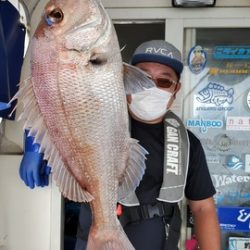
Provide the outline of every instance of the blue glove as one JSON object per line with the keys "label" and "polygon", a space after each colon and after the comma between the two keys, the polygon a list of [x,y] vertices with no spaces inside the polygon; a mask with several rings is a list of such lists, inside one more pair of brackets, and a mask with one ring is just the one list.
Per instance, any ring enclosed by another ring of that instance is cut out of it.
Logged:
{"label": "blue glove", "polygon": [[34,137],[28,135],[29,130],[25,130],[24,137],[24,154],[20,165],[19,172],[21,179],[25,182],[26,186],[30,187],[32,189],[36,186],[42,187],[47,186],[48,186],[49,182],[49,175],[51,171],[51,167],[48,166],[46,160],[43,160],[43,154],[39,152],[40,145],[36,143],[34,144],[33,145],[34,139]]}

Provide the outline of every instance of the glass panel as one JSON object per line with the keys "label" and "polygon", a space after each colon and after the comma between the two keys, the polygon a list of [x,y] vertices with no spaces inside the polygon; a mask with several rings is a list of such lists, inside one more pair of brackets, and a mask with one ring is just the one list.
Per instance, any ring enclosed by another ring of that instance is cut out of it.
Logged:
{"label": "glass panel", "polygon": [[240,246],[249,243],[249,238],[244,242],[229,237],[239,236],[250,237],[250,155],[250,36],[250,29],[187,29],[185,32],[185,69],[183,83],[184,91],[183,116],[188,128],[196,134],[203,144],[213,182],[217,190],[215,200],[218,208],[223,236],[223,249],[248,249],[246,248],[233,248],[233,246]]}

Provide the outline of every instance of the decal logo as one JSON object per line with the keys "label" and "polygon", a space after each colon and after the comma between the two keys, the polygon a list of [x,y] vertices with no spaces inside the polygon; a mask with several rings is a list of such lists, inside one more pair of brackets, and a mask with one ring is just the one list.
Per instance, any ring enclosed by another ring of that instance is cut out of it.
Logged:
{"label": "decal logo", "polygon": [[[246,221],[250,219],[250,212],[246,212],[246,210],[245,209],[241,209],[239,212],[240,215],[238,216],[237,220],[241,222],[248,222]],[[249,228],[250,230],[250,227]]]}
{"label": "decal logo", "polygon": [[223,186],[226,186],[231,184],[244,183],[248,183],[250,180],[250,176],[246,176],[232,175],[219,175],[213,174],[212,177],[214,180],[214,184],[216,188]]}
{"label": "decal logo", "polygon": [[247,95],[247,104],[250,109],[250,90]]}
{"label": "decal logo", "polygon": [[207,62],[207,55],[203,48],[200,46],[198,45],[192,48],[191,49],[188,56],[188,63],[190,71],[195,74],[198,74],[204,69]]}
{"label": "decal logo", "polygon": [[229,249],[227,250],[249,250],[250,248],[250,238],[240,237],[229,237]]}
{"label": "decal logo", "polygon": [[226,167],[231,170],[238,170],[242,168],[243,168],[244,165],[242,160],[240,159],[241,158],[235,155],[228,155],[226,158]]}
{"label": "decal logo", "polygon": [[223,126],[223,121],[221,120],[205,120],[201,118],[199,119],[188,119],[187,122],[187,126],[190,127],[196,128],[200,128],[201,133],[206,133],[209,127],[210,128],[222,128]]}
{"label": "decal logo", "polygon": [[218,46],[214,48],[213,56],[214,58],[219,60],[224,59],[250,59],[250,46]]}
{"label": "decal logo", "polygon": [[227,103],[230,104],[232,104],[233,100],[234,89],[232,88],[226,90],[222,85],[216,83],[212,83],[210,82],[207,86],[198,92],[198,96],[196,98],[200,103],[215,104],[216,106],[220,106]]}
{"label": "decal logo", "polygon": [[[215,147],[219,149],[220,151],[224,152],[230,150],[231,146],[240,147],[250,147],[250,140],[243,138],[231,138],[226,134],[219,134],[214,137],[215,138],[208,137],[200,138],[201,143],[206,147],[211,148],[211,147]],[[249,155],[249,165],[250,163],[250,153]],[[250,168],[250,165],[249,166]],[[250,170],[249,171],[250,173]]]}
{"label": "decal logo", "polygon": [[246,173],[250,173],[250,154],[246,154],[245,157],[245,171]]}
{"label": "decal logo", "polygon": [[225,134],[223,135],[222,136],[218,138],[217,145],[218,149],[223,152],[228,151],[230,149],[232,142],[232,140]]}
{"label": "decal logo", "polygon": [[206,154],[207,162],[211,164],[219,164],[220,162],[219,156],[215,154]]}
{"label": "decal logo", "polygon": [[[240,231],[244,232],[248,231],[249,233],[250,225],[250,208],[248,207],[225,207],[221,206],[223,207],[218,207],[218,216],[221,229],[226,230]],[[237,248],[237,250],[243,250],[243,248]]]}
{"label": "decal logo", "polygon": [[228,115],[226,122],[226,130],[239,131],[249,131],[250,129],[250,117],[237,117],[233,116],[229,117]]}

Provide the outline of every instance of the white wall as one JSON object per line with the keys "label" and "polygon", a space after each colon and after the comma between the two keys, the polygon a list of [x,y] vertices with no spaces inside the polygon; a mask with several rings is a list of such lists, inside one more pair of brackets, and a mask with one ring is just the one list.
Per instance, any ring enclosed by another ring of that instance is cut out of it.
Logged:
{"label": "white wall", "polygon": [[[61,204],[59,192],[56,196],[60,199],[55,202],[55,195],[52,191],[51,187],[47,188],[32,190],[26,187],[20,179],[18,175],[18,167],[22,156],[8,156],[0,155],[0,250],[58,250],[61,246],[60,234],[61,226],[61,206],[57,206]],[[54,206],[56,202],[58,205]]]}

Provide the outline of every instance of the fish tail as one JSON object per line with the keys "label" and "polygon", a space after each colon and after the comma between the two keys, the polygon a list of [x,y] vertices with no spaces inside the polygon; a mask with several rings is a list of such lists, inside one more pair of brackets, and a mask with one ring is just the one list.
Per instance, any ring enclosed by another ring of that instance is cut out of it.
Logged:
{"label": "fish tail", "polygon": [[94,230],[91,230],[88,238],[87,249],[88,250],[135,250],[135,249],[127,237],[125,233],[122,229],[118,230],[109,230],[108,232],[105,230],[99,231],[94,233]]}

